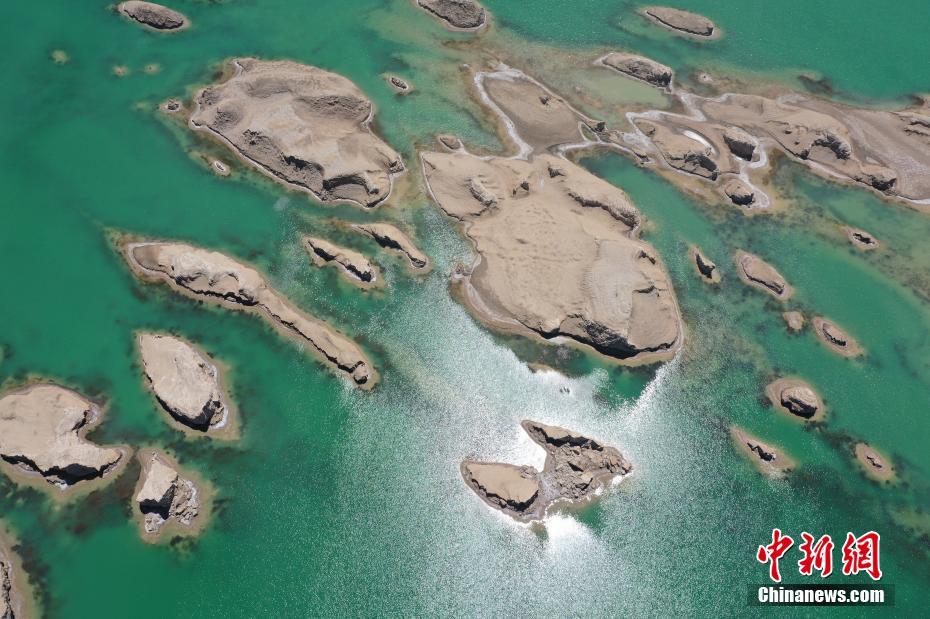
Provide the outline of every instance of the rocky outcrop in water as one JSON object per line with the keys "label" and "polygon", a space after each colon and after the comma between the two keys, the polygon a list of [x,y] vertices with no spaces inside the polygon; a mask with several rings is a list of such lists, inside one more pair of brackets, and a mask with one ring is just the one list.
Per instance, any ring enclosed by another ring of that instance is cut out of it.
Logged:
{"label": "rocky outcrop in water", "polygon": [[879,242],[873,235],[861,229],[846,227],[845,230],[850,243],[856,248],[864,250],[873,250],[879,247]]}
{"label": "rocky outcrop in water", "polygon": [[194,483],[180,474],[177,468],[166,455],[156,451],[147,451],[139,454],[139,459],[142,465],[142,471],[135,497],[135,502],[142,519],[142,529],[145,536],[157,537],[166,523],[173,522],[185,527],[191,527],[200,513],[200,504],[198,498],[198,490]]}
{"label": "rocky outcrop in water", "polygon": [[855,357],[862,354],[862,350],[858,343],[844,330],[832,322],[822,317],[816,317],[812,320],[814,332],[819,340],[832,350],[846,357]]}
{"label": "rocky outcrop in water", "polygon": [[725,182],[722,187],[723,192],[732,203],[741,206],[751,206],[755,200],[755,193],[753,188],[737,177],[732,177]]}
{"label": "rocky outcrop in water", "polygon": [[220,386],[219,371],[209,358],[188,342],[166,334],[140,333],[137,340],[144,373],[151,389],[162,408],[173,418],[188,428],[203,432],[221,428],[227,424],[230,410]]}
{"label": "rocky outcrop in water", "polygon": [[673,76],[673,72],[671,68],[658,62],[645,57],[634,54],[621,52],[611,52],[601,58],[601,63],[608,67],[661,88],[668,87],[671,83]]}
{"label": "rocky outcrop in water", "polygon": [[805,324],[805,319],[802,313],[798,311],[789,311],[782,314],[783,317],[789,330],[796,332],[801,331]]}
{"label": "rocky outcrop in water", "polygon": [[488,504],[519,520],[537,520],[542,518],[550,505],[562,501],[575,502],[592,498],[599,490],[608,486],[614,477],[628,474],[633,467],[615,448],[602,445],[597,441],[566,429],[526,420],[521,425],[529,436],[547,452],[544,468],[541,472],[532,467],[497,463],[486,463],[469,460],[464,461],[460,468],[467,485]]}
{"label": "rocky outcrop in water", "polygon": [[330,365],[347,375],[358,385],[369,388],[377,382],[377,374],[358,346],[352,341],[329,326],[292,307],[284,297],[270,286],[258,271],[221,253],[173,242],[137,242],[124,244],[125,257],[135,273],[147,279],[166,283],[172,288],[194,298],[256,313],[276,328],[295,339]]}
{"label": "rocky outcrop in water", "polygon": [[344,77],[318,68],[289,61],[266,61],[244,58],[232,61],[233,75],[223,82],[203,89],[194,97],[195,107],[190,118],[191,127],[208,133],[272,178],[292,188],[309,192],[322,201],[344,200],[372,207],[385,200],[392,190],[393,176],[405,170],[401,157],[370,130],[369,125],[374,113],[372,104],[352,82]]}
{"label": "rocky outcrop in water", "polygon": [[478,30],[486,24],[487,14],[483,6],[475,0],[416,0],[418,6],[435,16],[447,28],[458,30]]}
{"label": "rocky outcrop in water", "polygon": [[454,279],[459,298],[480,320],[497,329],[540,335],[545,338],[568,337],[605,354],[622,359],[652,359],[670,357],[681,345],[682,335],[679,312],[670,281],[653,248],[637,237],[641,216],[624,192],[567,160],[541,153],[528,161],[505,158],[483,158],[464,153],[429,153],[420,155],[430,192],[445,213],[463,222],[464,233],[474,243],[481,260],[470,272],[460,271]]}
{"label": "rocky outcrop in water", "polygon": [[698,14],[674,8],[653,6],[641,9],[642,14],[654,22],[673,31],[701,38],[709,38],[714,37],[717,31],[715,25],[710,19]]}
{"label": "rocky outcrop in water", "polygon": [[711,147],[689,136],[671,130],[664,125],[643,120],[635,121],[636,126],[648,137],[660,152],[668,165],[676,169],[712,180],[716,180],[719,173],[719,167],[715,159],[715,153]]}
{"label": "rocky outcrop in water", "polygon": [[741,279],[747,284],[765,292],[780,300],[785,300],[790,297],[793,291],[784,278],[775,268],[757,256],[740,250],[736,255],[736,261],[737,269]]}
{"label": "rocky outcrop in water", "polygon": [[716,264],[703,254],[700,248],[692,247],[690,253],[698,273],[705,282],[712,283],[719,283],[721,277]]}
{"label": "rocky outcrop in water", "polygon": [[318,266],[324,266],[329,264],[336,265],[343,276],[348,281],[361,287],[370,287],[381,283],[378,269],[361,253],[348,248],[339,246],[317,237],[305,236],[302,240],[313,263]]}
{"label": "rocky outcrop in water", "polygon": [[407,94],[412,91],[412,87],[406,80],[394,75],[387,75],[385,78],[389,85],[399,94]]}
{"label": "rocky outcrop in water", "polygon": [[780,449],[755,437],[737,426],[731,426],[730,435],[740,452],[749,459],[760,472],[767,476],[775,478],[782,478],[795,468],[795,462]]}
{"label": "rocky outcrop in water", "polygon": [[775,408],[807,420],[817,420],[822,419],[824,412],[824,406],[820,397],[808,383],[798,379],[778,379],[766,387],[766,394]]}
{"label": "rocky outcrop in water", "polygon": [[755,153],[756,143],[756,139],[740,128],[731,126],[726,128],[723,134],[723,138],[725,143],[731,152],[736,156],[747,161],[751,161]]}
{"label": "rocky outcrop in water", "polygon": [[880,454],[868,444],[863,442],[855,443],[854,450],[855,457],[862,466],[868,476],[878,481],[884,482],[893,481],[896,477],[895,471],[890,461]]}
{"label": "rocky outcrop in water", "polygon": [[355,224],[351,227],[373,238],[380,246],[400,254],[406,258],[411,268],[418,271],[425,271],[429,265],[427,256],[419,250],[410,238],[394,225],[385,223],[367,223],[365,224]]}
{"label": "rocky outcrop in water", "polygon": [[181,13],[161,5],[149,2],[130,0],[117,5],[118,11],[129,18],[143,25],[158,31],[176,31],[185,28],[189,25],[189,20]]}
{"label": "rocky outcrop in water", "polygon": [[100,446],[85,439],[85,434],[101,420],[102,412],[96,405],[74,392],[58,385],[45,383],[5,393],[0,399],[0,458],[10,466],[9,471],[15,478],[16,473],[41,476],[50,484],[65,490],[86,481],[107,476],[121,465],[126,455],[122,448]]}

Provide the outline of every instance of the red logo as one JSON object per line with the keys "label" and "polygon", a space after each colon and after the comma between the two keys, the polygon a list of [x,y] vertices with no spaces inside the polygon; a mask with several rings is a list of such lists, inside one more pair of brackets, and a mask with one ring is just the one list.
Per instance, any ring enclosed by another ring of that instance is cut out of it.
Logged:
{"label": "red logo", "polygon": [[[880,535],[873,530],[857,537],[850,531],[842,547],[842,574],[849,576],[864,572],[877,582],[882,576],[880,565]],[[804,576],[812,576],[816,570],[823,579],[833,574],[833,553],[835,546],[830,535],[823,535],[818,538],[807,532],[801,532],[802,541],[797,547],[803,556],[797,562],[799,573]],[[758,546],[756,557],[760,563],[768,564],[770,580],[780,583],[782,578],[779,562],[794,545],[793,538],[782,533],[781,529],[775,528],[772,532],[772,538],[770,544]]]}

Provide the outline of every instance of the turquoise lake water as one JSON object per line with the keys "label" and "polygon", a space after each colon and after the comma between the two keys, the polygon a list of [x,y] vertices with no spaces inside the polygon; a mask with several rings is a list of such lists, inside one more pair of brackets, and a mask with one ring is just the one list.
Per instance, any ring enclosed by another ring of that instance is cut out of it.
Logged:
{"label": "turquoise lake water", "polygon": [[[674,361],[657,367],[621,368],[573,349],[489,333],[449,296],[448,280],[455,263],[471,261],[470,245],[417,187],[416,150],[433,147],[435,133],[456,133],[473,147],[499,148],[493,125],[472,96],[460,65],[502,58],[569,92],[575,80],[610,100],[611,115],[630,102],[664,105],[652,89],[584,67],[604,48],[630,48],[672,65],[684,79],[698,69],[803,88],[801,72],[825,79],[840,99],[891,106],[930,89],[930,5],[924,2],[684,2],[679,5],[711,16],[726,32],[720,41],[695,43],[646,24],[629,2],[486,2],[495,24],[478,38],[447,32],[407,0],[297,3],[280,0],[176,1],[194,25],[176,36],[148,33],[111,13],[105,3],[51,1],[38,5],[7,2],[0,9],[0,40],[9,75],[0,93],[4,300],[0,307],[0,381],[13,386],[40,375],[106,402],[107,419],[91,436],[95,441],[165,448],[214,484],[218,509],[197,540],[154,546],[141,542],[130,509],[136,464],[103,490],[63,506],[0,477],[0,516],[20,541],[19,550],[48,617],[463,616],[728,616],[758,613],[747,605],[748,586],[767,576],[754,554],[776,525],[791,534],[880,531],[884,583],[895,585],[897,616],[919,616],[930,602],[930,414],[930,216],[861,191],[824,182],[793,163],[781,166],[774,177],[790,208],[761,218],[695,201],[649,170],[615,154],[583,157],[586,168],[627,191],[652,224],[648,235],[670,270],[688,330],[687,347]],[[377,130],[407,160],[409,188],[375,211],[317,204],[235,165],[232,178],[218,179],[191,151],[209,148],[161,117],[156,104],[209,81],[225,58],[248,55],[299,60],[349,76],[377,104]],[[370,394],[354,389],[254,317],[199,304],[133,278],[110,241],[114,232],[182,240],[249,260],[298,305],[356,338],[379,370],[383,380]],[[636,471],[586,511],[552,515],[543,531],[526,529],[487,509],[462,482],[457,464],[466,457],[541,465],[541,453],[518,426],[525,417],[567,426],[619,447]],[[143,383],[132,339],[138,329],[169,331],[194,340],[229,368],[228,381],[242,418],[242,440],[232,444],[188,439],[167,425]],[[695,243],[726,270],[736,249],[747,249],[774,263],[798,291],[789,306],[830,317],[858,338],[868,355],[849,361],[820,346],[809,331],[789,336],[778,303],[740,284],[731,269],[717,289],[698,281],[686,254]],[[298,238],[312,232],[365,251],[386,271],[386,290],[363,293],[308,260]],[[809,428],[772,412],[762,390],[777,373],[803,376],[824,396],[829,412],[824,424]],[[434,264],[429,276],[412,277],[400,259],[336,225],[337,220],[394,222],[410,230]],[[764,479],[734,450],[726,429],[735,423],[784,448],[800,465],[786,481]],[[859,439],[892,456],[901,482],[885,487],[867,480],[850,455]],[[882,240],[885,248],[865,255],[848,246],[841,225],[864,227]],[[382,79],[389,71],[412,81],[417,92],[397,98]],[[532,373],[526,363],[543,362],[566,374]],[[49,56],[65,49],[71,62],[57,66]],[[131,71],[121,79],[111,73],[117,64]]]}

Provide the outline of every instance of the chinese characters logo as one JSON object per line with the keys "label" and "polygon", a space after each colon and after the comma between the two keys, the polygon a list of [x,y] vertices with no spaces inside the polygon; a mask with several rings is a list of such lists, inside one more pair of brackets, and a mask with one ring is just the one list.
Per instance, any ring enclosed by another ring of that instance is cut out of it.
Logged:
{"label": "chinese characters logo", "polygon": [[[848,576],[864,572],[873,580],[878,581],[882,576],[880,565],[880,535],[874,531],[870,531],[858,537],[849,531],[841,549],[842,573]],[[812,576],[816,570],[823,579],[833,573],[833,553],[835,545],[829,534],[816,538],[808,532],[801,532],[802,542],[797,546],[802,555],[797,564],[801,575]],[[794,539],[776,527],[772,532],[772,538],[770,544],[758,546],[756,557],[761,564],[768,564],[770,579],[775,582],[781,582],[780,561],[794,545]]]}

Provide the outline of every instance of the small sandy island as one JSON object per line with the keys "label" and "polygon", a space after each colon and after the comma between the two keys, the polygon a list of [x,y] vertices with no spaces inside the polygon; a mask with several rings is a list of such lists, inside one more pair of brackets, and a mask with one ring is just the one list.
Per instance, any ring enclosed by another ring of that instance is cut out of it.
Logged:
{"label": "small sandy island", "polygon": [[667,7],[654,6],[642,8],[640,12],[651,21],[676,33],[703,39],[719,38],[720,34],[719,30],[711,20],[701,15],[683,10]]}
{"label": "small sandy island", "polygon": [[602,57],[597,61],[602,65],[660,88],[670,87],[673,77],[673,70],[667,66],[648,58],[635,54],[623,52],[611,52]]}
{"label": "small sandy island", "polygon": [[134,511],[140,523],[140,532],[145,540],[151,542],[157,541],[164,533],[169,533],[168,538],[177,535],[196,535],[202,530],[207,519],[205,502],[211,497],[206,496],[203,488],[190,479],[191,475],[183,471],[176,462],[164,453],[156,450],[143,450],[137,455],[142,468],[134,496]]}
{"label": "small sandy island", "polygon": [[705,255],[700,248],[693,246],[689,249],[689,254],[694,264],[697,273],[705,283],[716,284],[721,281],[721,276],[716,264]]}
{"label": "small sandy island", "polygon": [[144,373],[149,386],[162,408],[181,429],[194,434],[235,438],[236,425],[228,397],[221,386],[220,371],[211,359],[194,345],[180,338],[165,334],[142,332],[136,338]]}
{"label": "small sandy island", "polygon": [[338,268],[341,275],[349,282],[363,288],[368,288],[381,285],[382,281],[378,269],[361,253],[348,248],[339,246],[317,237],[303,236],[302,242],[313,263],[318,266],[334,265]]}
{"label": "small sandy island", "polygon": [[406,234],[394,225],[386,223],[367,223],[363,224],[352,224],[352,228],[361,232],[375,240],[380,246],[403,256],[407,261],[410,268],[415,271],[422,272],[427,271],[429,267],[428,258],[413,242]]}
{"label": "small sandy island", "polygon": [[135,274],[147,280],[166,283],[173,289],[196,299],[213,302],[229,308],[254,312],[281,331],[295,339],[332,367],[339,370],[363,388],[372,388],[377,381],[377,373],[358,346],[348,338],[322,322],[296,309],[278,292],[269,286],[264,277],[256,270],[221,253],[174,242],[127,242],[122,244],[124,256]]}
{"label": "small sandy island", "polygon": [[156,31],[169,32],[179,31],[188,27],[190,23],[186,16],[177,11],[155,3],[133,0],[117,4],[117,11],[136,22]]}
{"label": "small sandy island", "polygon": [[808,421],[821,421],[825,415],[825,408],[821,398],[813,388],[803,380],[790,378],[782,378],[770,383],[766,388],[766,394],[774,407],[778,410]]}
{"label": "small sandy island", "polygon": [[755,465],[757,469],[765,475],[774,478],[782,478],[795,468],[795,462],[779,449],[758,439],[739,427],[733,425],[730,430],[731,437],[741,453],[745,456]]}
{"label": "small sandy island", "polygon": [[803,314],[799,311],[792,310],[783,313],[782,316],[786,323],[788,329],[793,332],[799,332],[805,327],[805,319]]}
{"label": "small sandy island", "polygon": [[[101,446],[85,439],[86,434],[102,421],[103,412],[98,406],[73,391],[51,383],[40,383],[7,392],[0,399],[0,456],[3,462],[3,470],[15,481],[44,488],[54,487],[66,492],[78,486],[95,486],[94,481],[111,480],[129,457],[130,449],[123,447]],[[38,479],[48,483],[33,484]]]}
{"label": "small sandy island", "polygon": [[755,255],[739,250],[735,258],[737,270],[741,280],[746,284],[761,290],[782,301],[787,300],[793,294],[793,290],[784,278],[774,267]]}
{"label": "small sandy island", "polygon": [[476,31],[482,29],[487,24],[487,12],[483,6],[475,0],[415,0],[416,5],[433,15],[444,26],[449,29],[459,31]]}
{"label": "small sandy island", "polygon": [[877,239],[871,234],[864,230],[850,227],[845,227],[844,229],[851,244],[858,249],[867,251],[877,249],[880,245]]}
{"label": "small sandy island", "polygon": [[195,96],[190,122],[193,128],[208,133],[267,175],[291,188],[309,192],[322,201],[348,201],[371,208],[386,199],[392,190],[393,176],[405,171],[401,156],[371,131],[369,125],[375,112],[372,104],[354,83],[342,76],[311,66],[289,61],[263,61],[251,58],[232,60],[233,75],[223,82],[203,89]]}
{"label": "small sandy island", "polygon": [[812,321],[814,333],[822,343],[832,350],[846,357],[855,357],[859,356],[863,353],[862,349],[856,341],[844,330],[829,320],[823,317],[815,317]]}
{"label": "small sandy island", "polygon": [[386,82],[394,89],[397,94],[404,95],[409,94],[413,89],[409,82],[395,75],[387,74],[385,77]]}
{"label": "small sandy island", "polygon": [[618,450],[566,429],[527,420],[522,422],[522,426],[529,436],[547,452],[544,468],[541,472],[530,466],[518,466],[502,463],[487,463],[470,460],[463,461],[460,467],[465,482],[485,503],[520,521],[542,520],[551,505],[563,502],[577,502],[591,499],[609,486],[615,477],[625,475],[632,471],[632,465],[624,459]]}
{"label": "small sandy island", "polygon": [[30,619],[39,617],[36,607],[36,600],[28,576],[22,568],[22,562],[15,552],[16,542],[7,532],[2,522],[0,522],[0,619]]}
{"label": "small sandy island", "polygon": [[869,445],[863,442],[855,443],[854,450],[855,456],[857,460],[862,466],[868,476],[876,481],[885,482],[895,481],[896,474],[890,460],[882,455]]}

